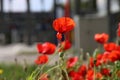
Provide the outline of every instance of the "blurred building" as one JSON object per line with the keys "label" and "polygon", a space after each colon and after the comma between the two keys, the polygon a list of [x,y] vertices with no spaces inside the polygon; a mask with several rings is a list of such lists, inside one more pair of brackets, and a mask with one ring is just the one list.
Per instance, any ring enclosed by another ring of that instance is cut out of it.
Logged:
{"label": "blurred building", "polygon": [[[50,0],[49,1],[45,0],[0,0],[0,40],[1,38],[0,43],[4,44],[17,43],[21,42],[29,44],[31,44],[35,42],[44,42],[46,41],[55,42],[55,37],[52,35],[55,35],[55,33],[51,25],[52,25],[52,22],[55,17],[54,14],[55,13],[54,6],[55,4],[53,0],[52,1]],[[46,1],[48,2],[46,5]],[[49,4],[50,4],[52,5],[48,5]],[[46,7],[47,4],[48,6]]]}

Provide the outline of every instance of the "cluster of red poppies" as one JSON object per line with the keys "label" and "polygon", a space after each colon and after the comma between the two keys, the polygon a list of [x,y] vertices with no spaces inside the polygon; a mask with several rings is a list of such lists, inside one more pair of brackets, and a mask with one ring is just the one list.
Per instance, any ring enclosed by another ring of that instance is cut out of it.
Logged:
{"label": "cluster of red poppies", "polygon": [[[52,43],[48,42],[46,42],[42,44],[38,43],[37,46],[38,53],[40,54],[36,60],[35,59],[35,63],[39,65],[42,64],[49,62],[48,61],[48,55],[50,55],[54,54],[54,53],[56,49],[56,45]],[[62,42],[60,48],[59,46],[59,50],[57,51],[61,52],[66,50],[70,48],[71,48],[71,43],[67,40],[66,40]]]}
{"label": "cluster of red poppies", "polygon": [[[78,58],[75,57],[68,59],[67,66],[68,64],[68,68],[71,68],[69,72],[69,76],[70,76],[72,80],[109,80],[107,79],[112,80],[119,80],[120,78],[120,68],[119,64],[120,66],[119,60],[120,62],[120,45],[114,42],[108,42],[109,36],[108,34],[104,33],[100,34],[95,34],[94,38],[96,42],[97,42],[102,45],[104,51],[100,53],[98,52],[95,57],[90,57],[89,60],[88,64],[84,64],[80,66],[78,66],[80,67],[76,69],[78,70],[71,69],[77,65],[74,64],[78,63]],[[120,35],[120,24],[117,31],[117,36],[119,39]]]}
{"label": "cluster of red poppies", "polygon": [[35,60],[35,63],[39,65],[39,64],[43,64],[48,62],[48,55],[49,55],[53,54],[56,48],[56,45],[48,42],[46,42],[42,44],[38,43],[37,46],[37,48],[39,53],[43,55],[38,56],[37,60]]}
{"label": "cluster of red poppies", "polygon": [[[53,28],[58,32],[57,35],[56,34],[58,40],[61,40],[62,38],[62,34],[64,34],[70,31],[74,28],[75,24],[74,22],[71,18],[67,17],[64,17],[56,19],[53,23]],[[35,63],[39,65],[40,64],[42,64],[48,62],[48,55],[54,54],[54,53],[56,49],[56,45],[52,43],[48,42],[46,42],[42,44],[38,43],[37,46],[37,48],[39,53],[43,55],[38,56],[37,60],[35,60]],[[70,42],[67,38],[66,40],[62,41],[59,46],[59,52],[65,51],[66,50],[70,48],[71,47],[71,43]]]}
{"label": "cluster of red poppies", "polygon": [[[104,52],[98,53],[100,52],[96,52],[96,55],[93,57],[89,57],[88,63],[85,63],[80,65],[79,59],[76,55],[76,57],[72,57],[66,60],[66,67],[68,74],[69,78],[72,80],[116,80],[120,79],[120,45],[114,42],[108,42],[109,36],[108,34],[104,33],[100,34],[95,34],[94,38],[96,42],[97,42],[102,45],[103,51]],[[57,38],[60,42],[57,48],[56,45],[48,42],[46,42],[42,44],[37,44],[37,48],[40,55],[41,54],[35,61],[36,64],[40,65],[48,62],[48,55],[54,54],[55,50],[59,52],[63,52],[70,48],[71,48],[71,44],[68,38],[63,41],[61,41],[63,33],[64,34],[65,34],[70,31],[73,30],[74,26],[75,26],[75,22],[70,18],[66,17],[61,17],[63,18],[59,18],[55,20],[54,20],[53,24],[53,28],[58,32],[56,36],[57,36]],[[120,37],[120,23],[117,32],[117,37]]]}

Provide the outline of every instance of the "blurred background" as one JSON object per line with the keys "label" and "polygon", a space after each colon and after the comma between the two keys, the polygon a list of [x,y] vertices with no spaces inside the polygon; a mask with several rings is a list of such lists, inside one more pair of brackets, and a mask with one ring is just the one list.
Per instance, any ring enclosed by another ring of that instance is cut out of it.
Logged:
{"label": "blurred background", "polygon": [[109,34],[110,36],[110,41],[114,41],[116,37],[116,30],[118,26],[118,22],[120,21],[120,0],[0,0],[0,62],[6,62],[13,61],[14,63],[14,59],[18,59],[22,61],[25,59],[29,62],[33,63],[37,55],[32,53],[37,53],[36,47],[36,43],[40,42],[40,43],[48,41],[57,44],[56,33],[53,29],[52,27],[52,23],[55,18],[66,16],[71,17],[75,20],[76,24],[76,26],[74,30],[70,33],[70,40],[72,41],[73,47],[74,49],[78,50],[81,48],[83,48],[85,52],[90,52],[91,54],[96,47],[97,47],[97,43],[94,40],[94,34],[104,32]]}
{"label": "blurred background", "polygon": [[[34,69],[34,67],[30,68],[27,64],[29,63],[34,65],[34,61],[37,57],[38,56],[36,47],[36,43],[40,42],[41,43],[48,41],[56,44],[57,46],[56,32],[53,30],[52,25],[53,20],[57,18],[65,16],[73,18],[76,23],[75,29],[70,33],[70,41],[71,39],[73,45],[73,49],[79,52],[82,47],[84,51],[84,53],[88,52],[92,53],[97,46],[98,45],[94,40],[94,36],[96,33],[100,33],[104,32],[109,34],[110,36],[109,42],[110,41],[115,41],[116,37],[116,31],[118,27],[118,24],[120,20],[120,0],[0,0],[0,71],[3,70],[3,77],[8,76],[3,79],[1,79],[0,75],[0,80],[19,80],[25,80],[26,76],[31,73]],[[9,64],[13,63],[15,65],[8,66],[7,67],[5,63]],[[21,68],[18,64],[23,64]]]}

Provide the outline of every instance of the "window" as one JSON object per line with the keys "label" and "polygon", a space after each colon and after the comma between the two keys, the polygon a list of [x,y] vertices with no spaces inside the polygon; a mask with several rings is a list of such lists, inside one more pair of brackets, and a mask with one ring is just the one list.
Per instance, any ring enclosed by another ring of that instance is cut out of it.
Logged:
{"label": "window", "polygon": [[112,13],[117,12],[120,10],[120,7],[119,0],[111,0],[111,7],[110,8],[112,9],[110,9]]}
{"label": "window", "polygon": [[42,5],[40,1],[42,0],[30,0],[30,8],[31,12],[38,12],[42,11],[42,9],[41,5]]}
{"label": "window", "polygon": [[9,8],[10,4],[9,5],[9,0],[3,0],[3,6],[4,4],[3,8],[4,12],[9,12]]}
{"label": "window", "polygon": [[77,13],[82,15],[94,13],[97,11],[97,4],[96,0],[76,0],[76,4],[75,2],[76,6],[76,9]]}
{"label": "window", "polygon": [[[4,12],[26,12],[27,10],[27,0],[3,0],[3,3],[4,7],[3,5],[4,9]],[[30,11],[33,12],[43,12],[41,11],[47,12],[52,11],[54,3],[54,0],[30,0]]]}
{"label": "window", "polygon": [[27,10],[27,1],[25,0],[3,0],[4,8],[4,12],[26,12]]}
{"label": "window", "polygon": [[45,11],[43,12],[48,12],[52,10],[54,4],[54,0],[30,0],[30,8],[31,12],[40,12]]}

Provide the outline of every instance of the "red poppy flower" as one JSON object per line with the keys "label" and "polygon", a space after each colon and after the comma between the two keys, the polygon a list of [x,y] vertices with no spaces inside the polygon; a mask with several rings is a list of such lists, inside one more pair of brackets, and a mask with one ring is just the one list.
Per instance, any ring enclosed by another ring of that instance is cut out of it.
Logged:
{"label": "red poppy flower", "polygon": [[53,54],[56,48],[56,45],[53,44],[48,42],[46,42],[42,44],[38,43],[37,46],[38,52],[42,54]]}
{"label": "red poppy flower", "polygon": [[56,36],[58,40],[61,40],[62,38],[62,34],[58,32]]}
{"label": "red poppy flower", "polygon": [[103,68],[101,71],[102,75],[109,76],[110,74],[110,70],[107,68]]}
{"label": "red poppy flower", "polygon": [[62,42],[63,48],[65,50],[69,49],[70,47],[71,49],[71,44],[69,40],[66,40]]}
{"label": "red poppy flower", "polygon": [[42,74],[39,79],[40,80],[50,80],[48,78],[48,74]]}
{"label": "red poppy flower", "polygon": [[71,77],[74,77],[76,73],[73,69],[72,71],[71,71],[67,74]]}
{"label": "red poppy flower", "polygon": [[109,52],[111,52],[111,51],[116,49],[116,47],[117,47],[115,43],[111,42],[112,43],[108,43],[104,44],[104,49]]}
{"label": "red poppy flower", "polygon": [[105,63],[109,60],[109,56],[110,52],[104,52],[103,56],[102,57],[102,62]]}
{"label": "red poppy flower", "polygon": [[94,39],[95,37],[95,39],[98,43],[103,44],[107,42],[109,37],[109,35],[105,33],[101,33],[103,34],[95,34]]}
{"label": "red poppy flower", "polygon": [[106,63],[108,60],[108,54],[109,56],[108,52],[103,53],[105,54],[98,54],[96,59],[97,61],[96,62],[96,66],[98,66],[102,64],[102,63]]}
{"label": "red poppy flower", "polygon": [[99,66],[102,64],[101,60],[97,60],[95,65],[98,67]]}
{"label": "red poppy flower", "polygon": [[66,40],[61,43],[61,48],[60,46],[59,52],[67,50],[71,48],[71,44],[69,40]]}
{"label": "red poppy flower", "polygon": [[117,44],[116,50],[120,52],[120,46],[118,45]]}
{"label": "red poppy flower", "polygon": [[120,37],[120,24],[119,22],[117,32],[117,36]]}
{"label": "red poppy flower", "polygon": [[72,67],[77,63],[78,59],[78,57],[71,57],[73,58],[69,58],[67,61],[67,68],[71,68]]}
{"label": "red poppy flower", "polygon": [[78,73],[80,72],[76,72],[72,70],[72,72],[71,70],[68,74],[71,78],[71,80],[84,80],[84,77],[83,76]]}
{"label": "red poppy flower", "polygon": [[120,59],[120,52],[116,50],[112,51],[109,55],[109,57],[108,57],[111,62],[115,62],[116,60]]}
{"label": "red poppy flower", "polygon": [[61,33],[69,32],[69,31],[73,30],[73,29],[75,25],[75,23],[71,18],[67,17],[60,17],[62,18],[58,18],[54,20],[53,24],[53,28],[57,31]]}
{"label": "red poppy flower", "polygon": [[86,76],[86,80],[94,80],[94,70],[90,69],[89,71],[88,69]]}
{"label": "red poppy flower", "polygon": [[98,54],[97,56],[97,60],[101,60],[103,56],[103,54]]}
{"label": "red poppy flower", "polygon": [[99,72],[96,73],[96,78],[100,80],[102,79],[102,74]]}
{"label": "red poppy flower", "polygon": [[71,80],[86,80],[82,77],[84,76],[79,75],[79,73],[76,73],[74,77],[73,76]]}
{"label": "red poppy flower", "polygon": [[89,68],[93,68],[94,66],[94,58],[92,57],[90,57]]}
{"label": "red poppy flower", "polygon": [[80,75],[85,76],[87,71],[87,67],[85,65],[81,65],[78,70],[79,74],[82,74]]}
{"label": "red poppy flower", "polygon": [[38,57],[35,61],[36,64],[38,65],[43,64],[48,62],[48,56],[46,55],[40,55],[42,56],[38,56]]}

